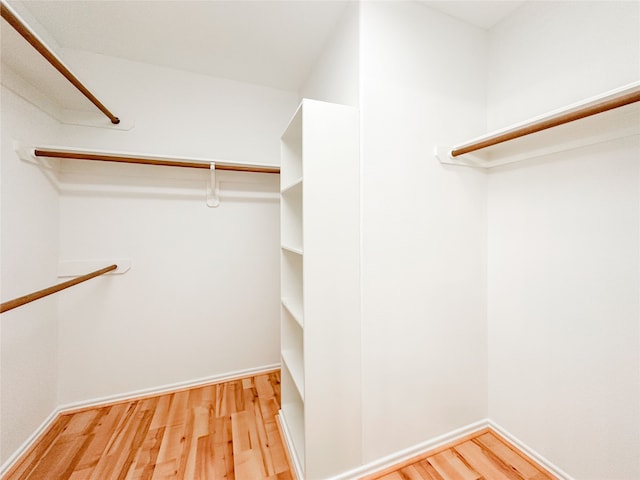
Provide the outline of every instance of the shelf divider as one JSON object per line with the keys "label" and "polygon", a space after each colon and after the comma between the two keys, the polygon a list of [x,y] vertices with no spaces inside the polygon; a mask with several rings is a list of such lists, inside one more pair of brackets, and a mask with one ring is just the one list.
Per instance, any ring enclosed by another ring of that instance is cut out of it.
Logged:
{"label": "shelf divider", "polygon": [[295,358],[297,354],[291,350],[283,350],[281,354],[283,361],[291,376],[302,401],[304,401],[304,375],[302,362],[300,358]]}
{"label": "shelf divider", "polygon": [[303,312],[302,305],[296,304],[294,300],[289,298],[282,298],[281,302],[283,306],[291,315],[298,324],[302,329],[304,327],[303,316]]}

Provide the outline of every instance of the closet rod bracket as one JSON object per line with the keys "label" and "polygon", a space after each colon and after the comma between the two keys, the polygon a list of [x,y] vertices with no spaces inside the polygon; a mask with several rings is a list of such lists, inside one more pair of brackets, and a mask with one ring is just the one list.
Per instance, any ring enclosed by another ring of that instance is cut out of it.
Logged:
{"label": "closet rod bracket", "polygon": [[220,203],[219,198],[219,187],[216,176],[216,166],[215,162],[210,162],[209,170],[210,172],[210,176],[207,187],[207,206],[213,208],[218,207]]}
{"label": "closet rod bracket", "polygon": [[434,148],[433,154],[440,163],[443,164],[459,166],[478,167],[484,167],[482,159],[475,157],[471,154],[467,154],[463,156],[453,157],[451,148],[440,145],[436,145]]}

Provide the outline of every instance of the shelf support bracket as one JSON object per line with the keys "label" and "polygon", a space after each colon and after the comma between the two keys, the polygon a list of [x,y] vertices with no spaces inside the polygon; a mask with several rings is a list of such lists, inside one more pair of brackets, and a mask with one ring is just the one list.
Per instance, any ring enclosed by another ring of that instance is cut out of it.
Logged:
{"label": "shelf support bracket", "polygon": [[467,154],[463,156],[453,157],[451,154],[451,148],[438,145],[434,147],[433,154],[438,161],[442,164],[451,165],[473,167],[484,167],[482,160],[470,154]]}
{"label": "shelf support bracket", "polygon": [[210,162],[210,176],[207,187],[207,206],[213,208],[218,207],[220,203],[219,198],[219,187],[218,182],[216,176],[216,169],[215,162]]}

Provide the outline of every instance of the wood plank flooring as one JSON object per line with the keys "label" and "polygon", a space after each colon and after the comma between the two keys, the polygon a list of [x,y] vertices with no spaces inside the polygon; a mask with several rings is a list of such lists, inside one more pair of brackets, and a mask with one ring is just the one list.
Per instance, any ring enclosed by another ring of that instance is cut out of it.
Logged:
{"label": "wood plank flooring", "polygon": [[4,478],[8,480],[155,480],[159,479],[294,480],[275,418],[280,406],[280,371],[273,371],[262,375],[89,409],[59,416],[50,428]]}
{"label": "wood plank flooring", "polygon": [[361,480],[558,480],[554,476],[531,460],[504,439],[489,429],[485,429],[459,441],[427,453],[377,474],[368,476]]}
{"label": "wood plank flooring", "polygon": [[[2,480],[149,480],[168,479],[189,480],[294,480],[275,417],[280,407],[280,371],[274,371],[252,377],[82,410],[59,416],[28,452],[8,473]],[[451,444],[442,447],[360,480],[555,480],[554,476],[533,462],[493,431],[486,429]]]}

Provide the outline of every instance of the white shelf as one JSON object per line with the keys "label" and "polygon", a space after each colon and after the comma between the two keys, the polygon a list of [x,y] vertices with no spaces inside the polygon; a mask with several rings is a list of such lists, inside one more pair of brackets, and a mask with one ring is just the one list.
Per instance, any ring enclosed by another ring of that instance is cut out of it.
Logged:
{"label": "white shelf", "polygon": [[302,357],[301,353],[293,349],[288,349],[281,352],[283,363],[289,371],[301,400],[304,400],[304,371]]}
{"label": "white shelf", "polygon": [[279,416],[286,442],[292,455],[291,456],[296,470],[297,478],[300,480],[304,479],[305,451],[305,436],[304,405],[295,387],[289,371],[286,366],[282,370],[282,404]]}
{"label": "white shelf", "polygon": [[283,306],[302,329],[304,325],[303,318],[303,309],[301,304],[296,304],[294,299],[282,298],[281,302]]}
{"label": "white shelf", "polygon": [[282,309],[281,340],[281,354],[283,363],[289,371],[294,382],[301,400],[304,400],[304,388],[305,386],[304,377],[303,328],[296,318],[295,319],[283,305]]}
{"label": "white shelf", "polygon": [[291,251],[287,249],[282,249],[281,262],[281,297],[286,298],[293,304],[303,305],[303,289],[302,285],[303,271],[303,256],[296,252]]}
{"label": "white shelf", "polygon": [[295,479],[302,480],[304,477],[304,472],[302,468],[304,461],[304,433],[303,410],[297,409],[293,406],[286,408],[283,406],[279,413],[278,417],[286,445],[289,451],[295,451],[297,455],[291,455],[293,466],[295,470]]}
{"label": "white shelf", "polygon": [[290,192],[290,191],[302,186],[303,180],[301,176],[294,181],[281,188],[281,192],[282,194],[286,194]]}
{"label": "white shelf", "polygon": [[298,247],[295,247],[286,245],[282,245],[281,248],[286,251],[289,252],[293,253],[297,255],[303,255],[303,251],[302,248]]}
{"label": "white shelf", "polygon": [[302,153],[303,149],[302,142],[302,106],[300,106],[294,115],[281,139],[281,185],[287,186],[295,183],[303,177],[302,164]]}
{"label": "white shelf", "polygon": [[450,148],[439,146],[435,148],[434,154],[441,163],[462,166],[489,168],[611,140],[628,136],[640,134],[640,103],[636,100],[632,103],[595,114],[513,139],[505,141],[454,157],[451,153],[472,146],[494,141],[500,138],[518,132],[536,128],[537,125],[553,123],[562,118],[597,109],[598,106],[624,98],[632,98],[637,99],[640,94],[640,81],[622,87],[511,126],[456,145]]}
{"label": "white shelf", "polygon": [[302,253],[303,233],[303,186],[302,182],[297,182],[281,193],[281,240],[283,247],[300,254]]}

